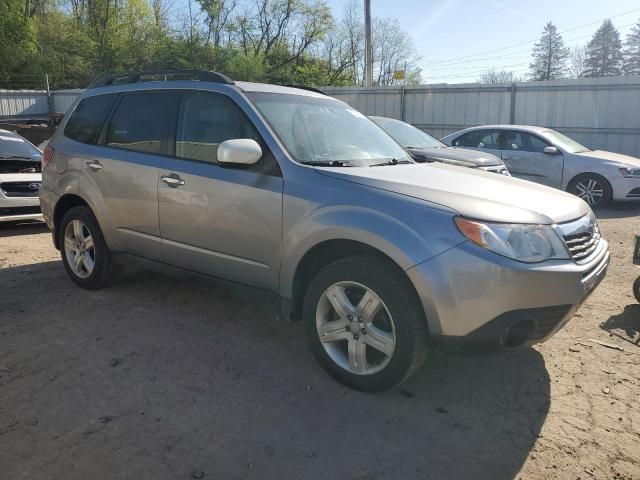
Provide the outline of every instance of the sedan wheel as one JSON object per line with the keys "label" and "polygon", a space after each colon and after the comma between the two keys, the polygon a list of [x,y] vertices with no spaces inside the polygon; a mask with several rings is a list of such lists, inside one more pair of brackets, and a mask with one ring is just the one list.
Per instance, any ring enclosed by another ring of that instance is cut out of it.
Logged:
{"label": "sedan wheel", "polygon": [[79,220],[73,220],[66,226],[64,237],[64,248],[68,263],[71,268],[76,275],[81,278],[86,278],[90,276],[95,266],[95,248],[93,239],[87,227]]}
{"label": "sedan wheel", "polygon": [[385,304],[375,292],[363,285],[353,282],[339,282],[328,287],[320,298],[316,312],[316,327],[319,338],[328,356],[338,365],[352,374],[361,375],[369,375],[384,369],[391,359],[395,348],[396,339],[394,322]]}
{"label": "sedan wheel", "polygon": [[604,207],[609,203],[612,197],[612,190],[608,181],[602,176],[592,173],[585,173],[576,177],[570,182],[567,190],[585,201],[593,209]]}

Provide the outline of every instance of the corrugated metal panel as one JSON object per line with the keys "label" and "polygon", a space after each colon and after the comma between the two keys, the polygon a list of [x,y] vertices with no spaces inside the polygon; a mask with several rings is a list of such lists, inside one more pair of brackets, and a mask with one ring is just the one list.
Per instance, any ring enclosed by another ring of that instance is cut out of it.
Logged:
{"label": "corrugated metal panel", "polygon": [[[515,87],[514,123],[545,126],[562,132],[592,148],[624,153],[640,157],[640,75],[623,77],[517,83]],[[492,85],[466,84],[462,85],[428,85],[405,88],[404,113],[405,120],[439,138],[466,127],[487,124],[509,124],[511,107],[511,85]],[[325,87],[326,92],[346,102],[366,114],[401,118],[401,87],[384,87],[376,89]]]}
{"label": "corrugated metal panel", "polygon": [[60,112],[65,113],[71,106],[75,100],[84,90],[80,89],[74,89],[72,90],[64,90],[56,91],[52,93],[53,101],[53,107],[55,112]]}
{"label": "corrugated metal panel", "polygon": [[5,117],[34,116],[46,116],[48,112],[47,96],[45,91],[16,91],[0,90],[0,118]]}

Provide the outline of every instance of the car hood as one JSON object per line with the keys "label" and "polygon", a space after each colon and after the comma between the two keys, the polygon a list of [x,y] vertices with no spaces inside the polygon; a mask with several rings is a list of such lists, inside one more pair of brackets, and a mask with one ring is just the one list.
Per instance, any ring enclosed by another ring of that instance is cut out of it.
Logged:
{"label": "car hood", "polygon": [[338,179],[385,190],[420,199],[453,209],[463,216],[476,219],[497,222],[551,224],[573,220],[591,212],[587,204],[579,198],[559,190],[533,183],[480,170],[459,167],[438,162],[427,164],[394,165],[379,167],[322,167],[316,168],[317,173]]}
{"label": "car hood", "polygon": [[628,165],[635,167],[640,167],[640,159],[630,156],[606,151],[596,150],[593,151],[576,154],[577,156],[611,161],[612,162]]}
{"label": "car hood", "polygon": [[435,148],[408,149],[411,155],[416,157],[419,160],[432,160],[444,162],[472,168],[503,165],[502,160],[494,155],[473,150],[463,149],[450,147],[444,148]]}

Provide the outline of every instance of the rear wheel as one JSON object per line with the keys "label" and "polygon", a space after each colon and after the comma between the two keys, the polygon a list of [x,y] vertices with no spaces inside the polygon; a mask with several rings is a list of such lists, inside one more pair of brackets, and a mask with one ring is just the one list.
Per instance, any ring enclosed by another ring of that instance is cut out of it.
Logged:
{"label": "rear wheel", "polygon": [[608,181],[600,175],[592,173],[587,173],[579,175],[572,179],[568,186],[567,191],[585,200],[593,210],[594,209],[605,207],[611,200],[612,196],[612,189]]}
{"label": "rear wheel", "polygon": [[66,271],[72,281],[84,288],[91,289],[97,289],[102,287],[108,282],[112,269],[111,256],[97,221],[90,208],[85,206],[79,206],[70,209],[63,217],[58,234],[62,260]]}
{"label": "rear wheel", "polygon": [[633,292],[636,299],[640,304],[640,277],[638,277],[635,281],[633,285]]}
{"label": "rear wheel", "polygon": [[323,268],[312,281],[305,296],[303,315],[309,345],[321,366],[338,381],[354,389],[370,392],[385,390],[399,384],[413,374],[423,362],[427,352],[427,329],[422,308],[408,280],[398,269],[387,261],[373,256],[359,256],[342,259]]}

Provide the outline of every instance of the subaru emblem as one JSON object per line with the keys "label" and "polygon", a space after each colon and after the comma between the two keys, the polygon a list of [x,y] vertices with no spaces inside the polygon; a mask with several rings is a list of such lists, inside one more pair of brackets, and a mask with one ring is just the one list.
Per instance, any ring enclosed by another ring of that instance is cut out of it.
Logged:
{"label": "subaru emblem", "polygon": [[30,190],[35,191],[39,190],[40,184],[38,183],[30,183],[28,186]]}

